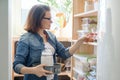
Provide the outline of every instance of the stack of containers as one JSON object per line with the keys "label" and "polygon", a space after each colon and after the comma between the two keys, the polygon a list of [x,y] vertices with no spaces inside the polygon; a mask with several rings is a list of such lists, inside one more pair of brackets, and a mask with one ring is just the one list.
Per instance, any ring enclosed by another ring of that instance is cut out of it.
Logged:
{"label": "stack of containers", "polygon": [[[93,36],[95,35],[96,36],[97,33],[96,32],[97,32],[97,17],[93,16],[92,17],[85,17],[85,18],[82,18],[82,24],[81,25],[82,26],[82,30],[79,30],[77,32],[78,33],[78,38],[88,33],[93,33],[93,34],[91,34]],[[95,34],[93,35],[93,34]]]}
{"label": "stack of containers", "polygon": [[88,69],[89,65],[87,61],[87,57],[78,57],[80,58],[75,58],[75,68],[80,71],[85,72],[89,71],[89,67]]}
{"label": "stack of containers", "polygon": [[97,17],[91,17],[87,18],[83,18],[82,21],[82,29],[86,32],[96,32],[97,24]]}
{"label": "stack of containers", "polygon": [[75,59],[74,57],[75,61],[75,67],[73,68],[74,72],[74,77],[78,80],[84,80],[86,77],[86,73],[90,70],[89,63],[87,61],[87,57],[83,57],[85,56],[81,57],[74,55]]}
{"label": "stack of containers", "polygon": [[90,65],[90,70],[86,76],[86,79],[89,80],[96,80],[96,57],[91,57],[93,58],[89,58],[88,61]]}
{"label": "stack of containers", "polygon": [[78,58],[78,56],[74,56],[75,58],[75,67],[73,68],[74,72],[74,77],[78,80],[96,80],[96,57],[83,56],[79,56]]}
{"label": "stack of containers", "polygon": [[93,0],[85,0],[85,4],[84,9],[85,13],[87,11],[94,10],[94,4]]}
{"label": "stack of containers", "polygon": [[98,10],[98,0],[94,0],[94,10]]}
{"label": "stack of containers", "polygon": [[76,80],[84,80],[85,78],[85,77],[78,73],[74,71],[73,73],[75,74],[73,75],[75,79]]}
{"label": "stack of containers", "polygon": [[85,0],[84,12],[90,11],[93,10],[97,10],[98,8],[98,0]]}

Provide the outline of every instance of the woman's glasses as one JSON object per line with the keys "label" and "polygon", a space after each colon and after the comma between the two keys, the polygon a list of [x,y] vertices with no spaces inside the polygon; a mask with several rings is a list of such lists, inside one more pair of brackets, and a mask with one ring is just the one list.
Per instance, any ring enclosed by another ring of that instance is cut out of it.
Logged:
{"label": "woman's glasses", "polygon": [[43,19],[51,20],[51,18],[48,18],[44,17]]}

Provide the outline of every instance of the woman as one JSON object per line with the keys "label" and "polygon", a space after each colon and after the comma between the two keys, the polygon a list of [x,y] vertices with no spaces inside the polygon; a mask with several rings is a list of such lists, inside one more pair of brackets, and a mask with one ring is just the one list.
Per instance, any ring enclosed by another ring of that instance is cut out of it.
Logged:
{"label": "woman", "polygon": [[[48,71],[44,69],[45,66],[52,65],[57,62],[56,61],[55,56],[56,54],[60,56],[61,58],[66,59],[72,56],[73,54],[79,47],[86,38],[84,37],[80,38],[75,44],[68,48],[65,48],[56,38],[51,32],[47,31],[48,30],[50,29],[50,24],[52,23],[50,9],[48,6],[44,5],[36,5],[32,7],[30,11],[25,25],[25,31],[26,29],[27,33],[23,34],[20,39],[18,43],[17,42],[16,54],[15,59],[13,64],[13,68],[15,72],[20,74],[24,74],[24,80],[58,80],[57,75],[52,75],[52,73],[51,71]],[[51,74],[51,76],[46,75],[48,74]],[[44,56],[45,55],[47,56]],[[49,62],[46,62],[47,61]],[[52,79],[51,77],[52,76]]]}

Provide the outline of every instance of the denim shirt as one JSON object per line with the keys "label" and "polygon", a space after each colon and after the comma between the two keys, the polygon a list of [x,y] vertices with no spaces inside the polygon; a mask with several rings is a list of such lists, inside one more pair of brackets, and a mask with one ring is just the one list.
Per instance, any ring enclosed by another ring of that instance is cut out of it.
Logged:
{"label": "denim shirt", "polygon": [[[21,74],[20,72],[21,68],[25,66],[30,67],[31,67],[41,64],[40,57],[41,59],[41,54],[44,49],[44,43],[42,37],[38,35],[40,34],[36,33],[32,33],[28,32],[24,34],[23,34],[17,44],[16,51],[15,59],[14,60],[13,64],[13,68],[15,72]],[[62,58],[65,59],[69,58],[71,56],[69,52],[69,48],[66,48],[62,45],[64,44],[61,44],[51,32],[47,31],[44,32],[46,33],[48,37],[47,36],[48,41],[53,47],[55,50],[55,52],[53,56],[54,62],[55,64],[56,62],[56,57],[55,59],[56,54]],[[37,75],[31,74],[25,74],[24,76],[24,80],[46,80],[46,77],[45,76],[39,77],[35,76]],[[57,75],[55,75],[54,78],[54,80],[58,80]]]}

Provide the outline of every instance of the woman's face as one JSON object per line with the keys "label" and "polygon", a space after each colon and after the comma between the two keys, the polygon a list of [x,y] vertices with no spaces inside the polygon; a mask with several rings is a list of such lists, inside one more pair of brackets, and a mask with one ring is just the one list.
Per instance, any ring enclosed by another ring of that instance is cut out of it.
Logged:
{"label": "woman's face", "polygon": [[42,26],[40,27],[43,29],[50,29],[51,23],[52,23],[51,19],[51,15],[50,11],[47,11],[45,14],[45,15],[41,22]]}

